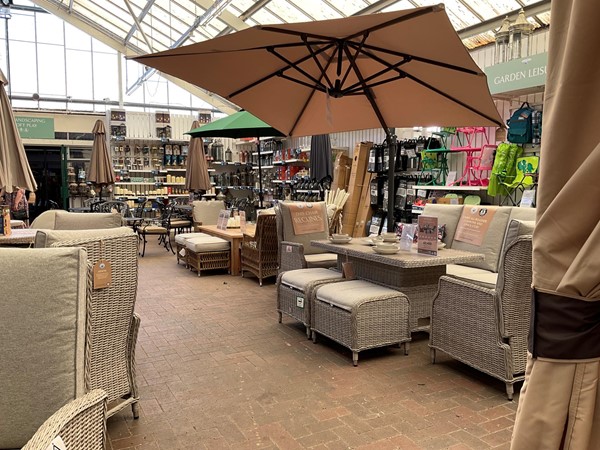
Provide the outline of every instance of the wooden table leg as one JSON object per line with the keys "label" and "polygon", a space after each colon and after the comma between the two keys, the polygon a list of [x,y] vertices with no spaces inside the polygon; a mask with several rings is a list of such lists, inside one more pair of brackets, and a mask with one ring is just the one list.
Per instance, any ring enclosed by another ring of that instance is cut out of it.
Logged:
{"label": "wooden table leg", "polygon": [[231,243],[231,275],[236,276],[240,274],[241,268],[240,246],[243,239],[232,238]]}

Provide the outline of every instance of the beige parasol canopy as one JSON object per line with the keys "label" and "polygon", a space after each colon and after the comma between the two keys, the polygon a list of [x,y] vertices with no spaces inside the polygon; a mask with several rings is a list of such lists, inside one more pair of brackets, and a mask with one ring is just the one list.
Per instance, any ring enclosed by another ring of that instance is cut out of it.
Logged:
{"label": "beige parasol canopy", "polygon": [[5,87],[9,82],[0,70],[0,191],[12,192],[17,187],[32,191],[37,190],[37,185],[33,176],[15,121],[11,104],[6,92]]}
{"label": "beige parasol canopy", "polygon": [[600,13],[600,3],[587,0],[562,0],[552,2],[552,20],[545,102],[540,179],[537,206],[538,221],[533,238],[533,273],[534,303],[530,348],[532,355],[529,360],[517,414],[512,445],[512,450],[550,449],[599,449],[600,442],[600,219],[598,171],[600,167],[600,63],[595,43],[600,42],[600,29],[596,23]]}
{"label": "beige parasol canopy", "polygon": [[[206,191],[212,188],[208,172],[208,168],[204,152],[203,141],[201,137],[193,137],[190,141],[187,160],[185,188],[191,191],[203,190]],[[200,126],[199,121],[194,121],[192,125],[192,131]]]}
{"label": "beige parasol canopy", "polygon": [[87,180],[97,186],[101,186],[115,183],[115,176],[111,161],[106,142],[106,129],[103,121],[99,119],[96,122],[93,129],[94,139],[89,170],[87,176]]}

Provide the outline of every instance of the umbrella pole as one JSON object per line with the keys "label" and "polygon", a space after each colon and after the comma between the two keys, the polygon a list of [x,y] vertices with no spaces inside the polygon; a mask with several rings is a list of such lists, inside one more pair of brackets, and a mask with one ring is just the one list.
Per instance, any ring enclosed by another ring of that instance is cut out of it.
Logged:
{"label": "umbrella pole", "polygon": [[394,232],[394,219],[395,197],[396,188],[395,185],[395,157],[397,149],[397,138],[392,129],[386,129],[386,132],[388,144],[388,194],[387,217],[387,232]]}
{"label": "umbrella pole", "polygon": [[259,185],[259,208],[262,209],[263,207],[263,194],[262,173],[261,158],[260,143],[260,139],[261,138],[257,137],[257,143],[258,163]]}

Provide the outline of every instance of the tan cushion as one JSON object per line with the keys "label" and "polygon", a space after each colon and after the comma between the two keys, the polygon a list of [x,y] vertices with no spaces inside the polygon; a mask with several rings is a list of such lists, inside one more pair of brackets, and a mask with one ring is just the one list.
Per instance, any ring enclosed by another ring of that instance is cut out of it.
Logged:
{"label": "tan cushion", "polygon": [[198,232],[194,233],[190,232],[191,233],[181,233],[176,235],[175,238],[175,242],[179,244],[184,245],[186,240],[192,238],[198,237],[209,236],[205,233]]}
{"label": "tan cushion", "polygon": [[504,246],[510,245],[514,240],[521,236],[532,235],[535,227],[535,221],[515,220],[510,220],[510,221],[506,229],[506,233],[504,239]]}
{"label": "tan cushion", "polygon": [[55,220],[56,214],[58,210],[49,210],[43,212],[38,216],[31,222],[30,227],[34,229],[55,229]]}
{"label": "tan cushion", "polygon": [[337,278],[342,278],[342,274],[339,272],[330,270],[323,268],[309,268],[305,269],[292,270],[284,272],[281,279],[281,283],[288,286],[304,292],[306,284],[313,282]]}
{"label": "tan cushion", "polygon": [[138,229],[140,233],[145,234],[166,234],[168,230],[164,227],[156,225],[146,225],[148,226],[143,226]]}
{"label": "tan cushion", "polygon": [[193,205],[193,219],[194,223],[200,223],[203,225],[216,225],[218,220],[219,212],[224,209],[225,209],[225,205],[223,201],[194,201],[192,205]]}
{"label": "tan cushion", "polygon": [[72,399],[84,394],[84,370],[87,278],[87,252],[80,248],[22,249],[0,248],[0,285],[5,291],[0,306],[0,328],[2,332],[2,344],[0,350],[0,448],[22,448],[40,425],[57,410]]}
{"label": "tan cushion", "polygon": [[169,223],[172,228],[188,227],[191,226],[191,222],[188,220],[181,219],[177,219],[175,220],[171,220]]}
{"label": "tan cushion", "polygon": [[364,300],[376,297],[402,295],[398,291],[362,280],[353,280],[349,281],[323,285],[318,288],[316,295],[317,300],[330,304],[349,311],[359,303]]}
{"label": "tan cushion", "polygon": [[122,224],[122,216],[118,213],[76,213],[59,210],[56,213],[54,229],[59,230],[99,229],[120,227]]}
{"label": "tan cushion", "polygon": [[331,253],[321,253],[317,254],[313,254],[305,255],[305,259],[309,268],[326,268],[333,267],[337,265],[337,254]]}
{"label": "tan cushion", "polygon": [[118,227],[120,228],[104,229],[80,230],[38,230],[35,237],[34,246],[37,248],[50,247],[56,243],[72,240],[89,239],[94,239],[111,238],[123,236],[129,236],[135,234],[131,228],[127,227]]}
{"label": "tan cushion", "polygon": [[463,207],[462,205],[432,204],[427,204],[423,211],[423,215],[427,215],[437,217],[439,226],[445,225],[446,229],[446,235],[443,240],[443,242],[450,246],[453,241],[457,225],[461,216]]}
{"label": "tan cushion", "polygon": [[531,208],[511,207],[510,219],[513,219],[525,221],[536,221],[536,208]]}
{"label": "tan cushion", "polygon": [[315,240],[323,240],[328,238],[328,227],[327,210],[325,202],[314,202],[310,204],[313,208],[321,208],[323,220],[324,220],[324,228],[323,232],[320,232],[297,235],[294,232],[289,205],[295,203],[305,203],[303,202],[283,202],[279,204],[283,222],[283,240],[298,243],[304,245],[304,254],[309,255],[313,254],[324,253],[324,250],[316,247],[311,246],[310,241]]}
{"label": "tan cushion", "polygon": [[[485,235],[481,246],[463,242],[454,239],[450,248],[466,251],[483,254],[485,258],[482,262],[465,263],[464,265],[489,270],[493,272],[497,272],[502,245],[511,210],[511,208],[506,207],[488,206],[484,206],[490,210],[495,210],[495,212],[488,229]],[[469,205],[464,208],[470,208]]]}
{"label": "tan cushion", "polygon": [[230,243],[223,239],[217,237],[206,235],[206,236],[187,239],[185,243],[187,249],[193,252],[197,253],[219,251],[225,251],[230,249]]}

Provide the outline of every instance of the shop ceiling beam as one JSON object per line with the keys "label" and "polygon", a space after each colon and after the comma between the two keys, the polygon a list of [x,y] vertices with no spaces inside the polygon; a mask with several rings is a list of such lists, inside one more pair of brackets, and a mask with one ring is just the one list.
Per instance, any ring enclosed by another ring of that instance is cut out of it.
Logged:
{"label": "shop ceiling beam", "polygon": [[125,44],[127,44],[135,32],[139,27],[138,23],[142,24],[141,23],[150,10],[156,0],[147,0],[146,4],[142,10],[139,16],[137,16],[137,20],[131,28],[126,37],[124,41]]}
{"label": "shop ceiling beam", "polygon": [[[85,20],[85,17],[81,16],[75,10],[72,15],[68,13],[68,8],[58,0],[32,0],[33,3],[70,24],[103,43],[126,56],[134,56],[146,54],[141,49],[129,43],[125,45],[120,38],[100,29],[90,21]],[[163,78],[184,89],[224,113],[231,114],[238,111],[240,107],[218,96],[198,87],[172,76],[166,74],[162,74]]]}
{"label": "shop ceiling beam", "polygon": [[[236,16],[230,12],[224,9],[217,17],[224,22],[227,26],[231,27],[235,30],[240,30],[248,27],[242,19]],[[213,5],[214,1],[212,0],[194,0],[193,2],[205,10],[207,10]]]}
{"label": "shop ceiling beam", "polygon": [[70,13],[72,13],[73,8],[73,4],[74,0],[70,0],[69,3],[69,8],[68,6],[69,12]]}
{"label": "shop ceiling beam", "polygon": [[[478,35],[496,29],[500,27],[504,18],[508,16],[509,20],[515,21],[521,9],[519,9],[509,13],[487,20],[475,25],[457,31],[460,38],[464,39]],[[523,8],[527,17],[534,16],[551,10],[551,0],[542,0],[524,7]]]}
{"label": "shop ceiling beam", "polygon": [[[468,3],[464,0],[458,0],[460,4],[461,4],[472,14],[480,21],[484,21],[485,20],[483,16],[482,16]],[[521,4],[520,1],[519,4]]]}
{"label": "shop ceiling beam", "polygon": [[134,21],[134,23],[137,28],[141,34],[150,52],[153,52],[153,47],[144,31],[141,27],[140,21],[138,19],[131,5],[130,0],[124,0],[127,8]]}

